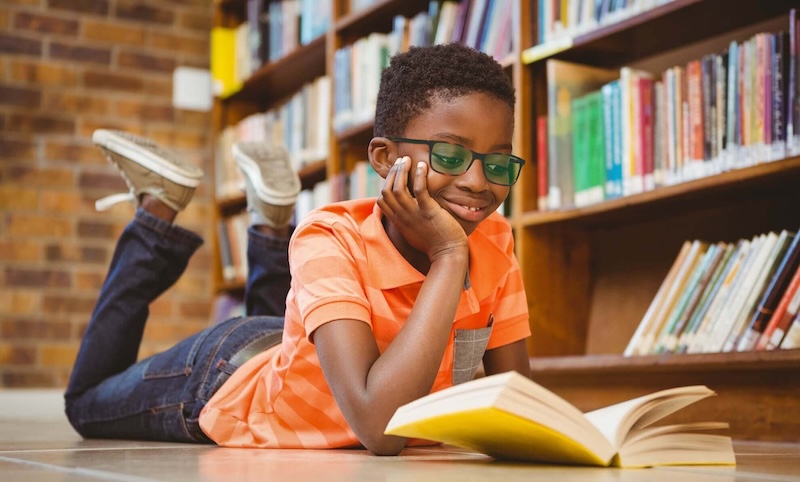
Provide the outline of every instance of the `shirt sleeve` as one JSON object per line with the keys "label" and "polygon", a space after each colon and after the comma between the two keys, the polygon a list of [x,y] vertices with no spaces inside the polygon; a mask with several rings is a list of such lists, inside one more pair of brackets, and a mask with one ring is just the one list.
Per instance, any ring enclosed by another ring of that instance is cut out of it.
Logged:
{"label": "shirt sleeve", "polygon": [[494,349],[531,336],[527,299],[518,262],[513,253],[513,243],[510,243],[508,254],[511,260],[511,267],[503,283],[498,292],[492,312],[494,316],[494,326],[486,349]]}
{"label": "shirt sleeve", "polygon": [[366,264],[366,258],[359,238],[354,230],[341,222],[322,220],[315,220],[306,223],[297,228],[291,241],[289,254],[293,288],[301,318],[310,341],[312,333],[322,324],[339,319],[351,319],[365,322],[371,326],[371,313],[362,278]]}

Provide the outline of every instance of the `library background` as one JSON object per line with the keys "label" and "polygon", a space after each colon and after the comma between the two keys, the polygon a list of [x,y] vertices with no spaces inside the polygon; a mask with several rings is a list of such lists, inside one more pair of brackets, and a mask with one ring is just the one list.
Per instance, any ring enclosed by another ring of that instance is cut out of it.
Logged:
{"label": "library background", "polygon": [[[730,421],[732,438],[785,441],[796,440],[800,386],[800,215],[794,193],[800,179],[800,42],[795,10],[800,1],[662,0],[283,0],[218,0],[143,2],[103,0],[29,2],[13,0],[0,7],[0,145],[3,211],[0,370],[5,387],[63,387],[119,232],[133,213],[130,205],[95,214],[92,201],[125,186],[88,139],[96,127],[118,128],[149,136],[205,169],[207,177],[180,222],[208,240],[176,287],[154,304],[140,356],[147,356],[223,317],[240,312],[244,285],[245,196],[229,147],[238,140],[266,140],[286,145],[301,176],[303,189],[296,206],[297,220],[319,204],[376,194],[381,182],[365,161],[380,74],[393,53],[418,45],[457,41],[488,53],[504,66],[517,91],[513,153],[529,161],[503,210],[512,226],[527,293],[532,334],[528,344],[534,380],[587,410],[671,386],[705,383],[719,394],[686,416]],[[211,112],[197,112],[172,106],[173,71],[180,66],[211,70],[214,96]]]}

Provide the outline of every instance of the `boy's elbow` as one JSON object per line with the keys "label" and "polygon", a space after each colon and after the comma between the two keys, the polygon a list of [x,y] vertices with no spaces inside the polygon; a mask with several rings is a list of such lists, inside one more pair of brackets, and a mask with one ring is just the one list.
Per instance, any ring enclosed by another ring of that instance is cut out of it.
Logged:
{"label": "boy's elbow", "polygon": [[379,456],[396,456],[404,449],[406,440],[405,438],[385,435],[381,433],[376,435],[361,438],[361,441],[365,448],[374,455]]}

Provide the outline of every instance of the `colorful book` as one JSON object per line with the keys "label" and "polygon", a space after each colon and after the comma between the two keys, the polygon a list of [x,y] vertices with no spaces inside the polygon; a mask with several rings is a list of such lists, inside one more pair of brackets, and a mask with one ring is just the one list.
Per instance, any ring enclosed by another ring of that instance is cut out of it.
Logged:
{"label": "colorful book", "polygon": [[727,422],[701,422],[654,426],[655,422],[716,393],[702,385],[678,387],[659,391],[590,412],[583,413],[568,401],[516,372],[508,372],[466,382],[426,396],[398,408],[386,427],[385,434],[442,442],[486,454],[498,459],[574,465],[635,467],[665,465],[736,465],[730,437],[697,432],[727,428]]}
{"label": "colorful book", "polygon": [[780,347],[785,336],[792,325],[792,321],[800,309],[800,267],[798,267],[793,276],[788,287],[756,346],[756,350],[771,350]]}
{"label": "colorful book", "polygon": [[747,351],[755,349],[758,343],[790,282],[792,276],[800,265],[800,236],[790,232],[791,242],[776,271],[759,302],[758,306],[747,327],[737,347],[737,351]]}

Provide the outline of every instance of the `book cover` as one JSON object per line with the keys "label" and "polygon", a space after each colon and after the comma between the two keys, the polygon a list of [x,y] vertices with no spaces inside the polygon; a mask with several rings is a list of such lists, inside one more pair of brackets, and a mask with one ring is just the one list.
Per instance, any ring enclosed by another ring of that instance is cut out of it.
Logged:
{"label": "book cover", "polygon": [[611,199],[621,197],[623,193],[622,184],[622,169],[621,148],[622,136],[620,128],[620,110],[621,96],[618,79],[604,85],[601,89],[603,96],[603,125],[605,152],[605,186],[604,195],[605,199]]}
{"label": "book cover", "polygon": [[653,426],[659,420],[716,393],[704,386],[686,386],[659,391],[584,414],[568,401],[516,372],[508,372],[466,382],[426,396],[398,408],[386,427],[385,434],[443,442],[487,454],[497,459],[597,466],[643,467],[659,465],[706,464],[734,465],[736,462],[730,437],[695,432],[727,428],[727,424],[720,422],[700,422],[662,426]]}

